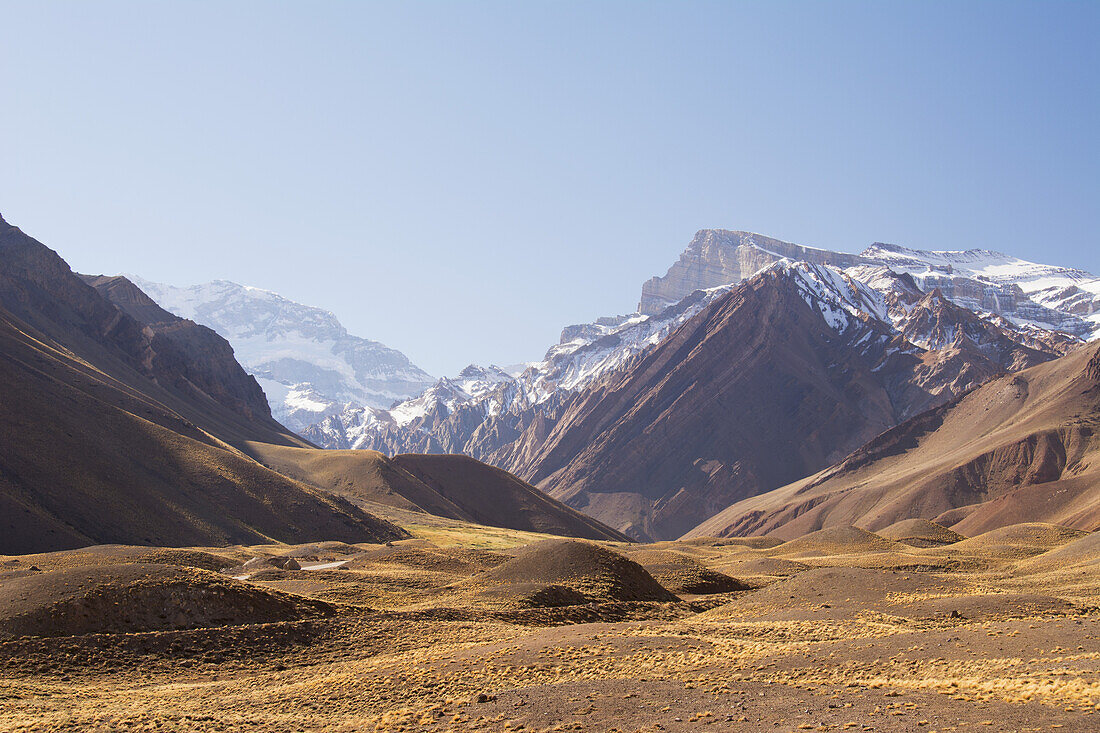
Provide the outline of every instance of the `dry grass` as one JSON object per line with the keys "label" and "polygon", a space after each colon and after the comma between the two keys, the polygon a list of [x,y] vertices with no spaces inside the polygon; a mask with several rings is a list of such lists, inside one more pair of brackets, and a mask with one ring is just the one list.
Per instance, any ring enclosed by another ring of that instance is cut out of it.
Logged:
{"label": "dry grass", "polygon": [[[650,550],[606,543],[643,561],[674,559],[729,573],[734,567],[780,568],[785,575],[753,575],[754,590],[689,598],[693,605],[638,602],[504,610],[479,603],[464,590],[469,580],[531,541],[529,534],[431,520],[408,528],[418,539],[386,546],[265,546],[211,549],[208,554],[240,562],[245,556],[318,555],[318,549],[350,561],[340,568],[264,571],[247,583],[328,601],[339,611],[334,617],[259,624],[47,639],[27,638],[0,643],[0,730],[272,730],[319,731],[426,730],[620,730],[943,730],[1096,730],[1100,700],[1100,579],[1085,542],[1058,555],[1052,547],[1050,567],[1032,558],[1006,559],[998,540],[984,559],[980,541],[952,558],[949,547],[927,550],[908,547],[905,555],[959,560],[955,566],[921,571],[878,568],[882,545],[858,536],[866,551],[802,557],[778,564],[769,547],[672,543]],[[0,558],[0,585],[26,570],[23,559]],[[54,555],[55,567],[85,566],[99,554],[85,551],[71,564]],[[188,552],[156,554],[183,563],[206,556]]]}

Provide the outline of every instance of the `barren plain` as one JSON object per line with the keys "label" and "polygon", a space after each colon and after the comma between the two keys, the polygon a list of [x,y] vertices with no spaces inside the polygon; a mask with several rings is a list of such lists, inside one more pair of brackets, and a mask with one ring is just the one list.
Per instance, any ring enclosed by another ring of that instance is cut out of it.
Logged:
{"label": "barren plain", "polygon": [[178,549],[114,546],[0,558],[0,728],[5,730],[428,731],[502,730],[679,731],[697,730],[978,731],[1090,731],[1100,728],[1100,536],[1044,524],[1017,525],[963,540],[930,522],[909,522],[876,535],[856,528],[832,528],[793,540],[700,538],[649,545],[571,540],[374,508],[415,536],[387,544],[268,545]]}

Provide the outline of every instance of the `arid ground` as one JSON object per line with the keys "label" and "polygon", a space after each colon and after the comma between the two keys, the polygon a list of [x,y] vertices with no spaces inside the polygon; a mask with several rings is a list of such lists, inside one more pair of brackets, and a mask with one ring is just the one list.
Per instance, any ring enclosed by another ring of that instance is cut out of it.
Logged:
{"label": "arid ground", "polygon": [[178,549],[113,546],[0,559],[0,730],[204,730],[237,731],[509,730],[672,731],[682,730],[1091,731],[1100,728],[1100,537],[1045,524],[1016,525],[965,540],[931,523],[911,520],[874,535],[854,528],[832,528],[783,544],[769,538],[692,540],[645,545],[572,541],[389,510],[386,516],[415,535],[388,545],[321,544]]}

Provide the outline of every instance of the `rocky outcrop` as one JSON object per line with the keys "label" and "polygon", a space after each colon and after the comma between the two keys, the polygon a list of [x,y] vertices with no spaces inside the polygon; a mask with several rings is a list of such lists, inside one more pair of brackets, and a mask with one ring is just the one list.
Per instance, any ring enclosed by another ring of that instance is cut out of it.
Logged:
{"label": "rocky outcrop", "polygon": [[665,276],[652,278],[643,284],[638,310],[643,314],[654,314],[696,290],[737,283],[749,278],[783,258],[844,268],[870,262],[858,256],[800,246],[751,232],[705,229],[698,232],[676,263],[671,266]]}
{"label": "rocky outcrop", "polygon": [[165,311],[135,285],[124,277],[81,276],[84,281],[91,285],[106,298],[144,326],[150,346],[147,362],[149,374],[162,383],[167,383],[182,391],[193,391],[208,397],[248,418],[272,416],[267,400],[260,386],[235,360],[232,348],[227,341],[210,329]]}

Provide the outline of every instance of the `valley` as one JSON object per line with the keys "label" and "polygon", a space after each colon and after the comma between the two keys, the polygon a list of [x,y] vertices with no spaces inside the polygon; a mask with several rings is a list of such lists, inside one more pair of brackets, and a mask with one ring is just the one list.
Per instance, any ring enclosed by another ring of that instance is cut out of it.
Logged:
{"label": "valley", "polygon": [[1100,728],[1100,2],[1074,0],[545,2],[248,2],[0,1],[0,733],[1096,733]]}
{"label": "valley", "polygon": [[[1093,730],[1100,700],[1100,627],[1096,536],[1041,524],[1017,525],[961,541],[928,523],[888,528],[878,535],[848,527],[811,534],[796,540],[701,538],[646,546],[566,540],[441,520],[391,544],[322,543],[165,549],[112,546],[0,559],[0,728],[7,730],[526,730],[531,731],[800,730]],[[89,628],[88,614],[117,598],[154,598],[169,593],[178,618],[103,616]],[[33,619],[48,619],[49,631],[26,637]],[[219,587],[224,606],[199,602]]]}
{"label": "valley", "polygon": [[[291,391],[320,395],[318,384],[295,382],[326,347],[344,376],[352,353],[386,354],[405,390],[420,377],[406,358],[336,329],[342,344],[287,352],[318,313],[270,294],[220,284],[218,310],[278,308],[277,324],[247,336],[247,369],[227,335],[170,311],[127,277],[78,275],[48,247],[0,219],[0,426],[0,730],[538,731],[853,730],[866,731],[1093,730],[1100,710],[1100,543],[1095,467],[1100,391],[1100,347],[1089,336],[1012,319],[1031,307],[1019,300],[1004,315],[960,305],[961,284],[925,288],[911,249],[898,272],[859,256],[841,270],[811,252],[798,261],[737,249],[743,280],[694,290],[671,306],[658,298],[730,273],[715,265],[674,267],[664,284],[647,283],[641,313],[567,328],[545,359],[517,373],[475,365],[389,407],[339,407],[364,416],[354,446],[320,447],[311,441],[350,428],[331,410],[353,390],[371,390],[359,373],[318,403],[329,417],[297,431],[278,421],[290,402],[269,404],[275,352]],[[1056,298],[1043,287],[1044,309],[1071,301],[1090,318],[1086,297]]]}

